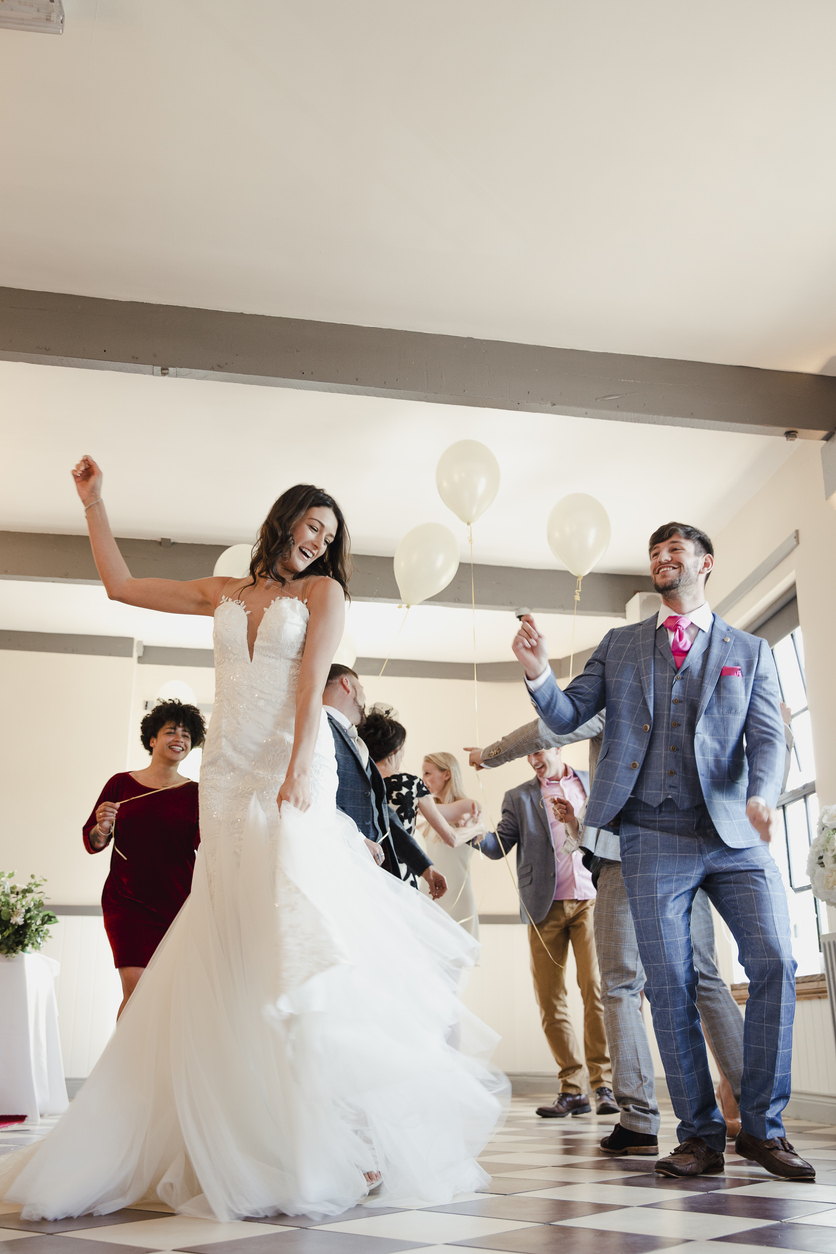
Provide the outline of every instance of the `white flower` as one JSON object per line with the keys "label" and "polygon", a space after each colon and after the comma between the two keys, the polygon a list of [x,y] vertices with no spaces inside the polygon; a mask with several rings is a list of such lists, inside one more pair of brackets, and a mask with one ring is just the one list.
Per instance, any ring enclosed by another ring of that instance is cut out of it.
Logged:
{"label": "white flower", "polygon": [[11,915],[10,922],[14,925],[21,925],[24,921],[25,915],[22,907],[18,907]]}
{"label": "white flower", "polygon": [[819,826],[819,833],[811,844],[808,857],[807,872],[814,895],[825,902],[836,905],[836,838],[831,830],[824,824],[826,830],[822,831],[822,820],[829,814],[836,816],[836,806],[831,806],[822,811]]}
{"label": "white flower", "polygon": [[836,828],[836,805],[832,805],[823,808],[820,812],[818,823],[818,830],[821,835],[827,830]]}

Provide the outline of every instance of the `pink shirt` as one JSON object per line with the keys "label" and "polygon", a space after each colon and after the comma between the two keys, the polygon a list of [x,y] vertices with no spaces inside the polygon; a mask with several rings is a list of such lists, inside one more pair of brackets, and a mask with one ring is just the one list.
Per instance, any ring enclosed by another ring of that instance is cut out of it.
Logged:
{"label": "pink shirt", "polygon": [[586,900],[594,898],[596,894],[590,874],[583,865],[581,853],[577,851],[567,856],[561,852],[566,836],[565,827],[556,817],[546,801],[547,797],[561,797],[568,801],[577,816],[587,800],[581,781],[571,768],[567,768],[567,774],[560,780],[545,780],[540,784],[544,808],[549,822],[555,854],[556,882],[554,900]]}

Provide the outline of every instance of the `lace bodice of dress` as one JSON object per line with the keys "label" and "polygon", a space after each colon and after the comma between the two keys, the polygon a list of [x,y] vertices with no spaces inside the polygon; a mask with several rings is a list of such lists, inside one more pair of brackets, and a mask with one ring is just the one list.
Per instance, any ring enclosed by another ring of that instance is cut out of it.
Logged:
{"label": "lace bodice of dress", "polygon": [[[202,840],[238,839],[255,793],[271,827],[277,814],[276,797],[290,761],[294,733],[296,692],[309,615],[307,607],[296,598],[279,596],[267,607],[261,621],[250,660],[247,637],[248,610],[241,601],[223,599],[216,610],[214,632],[215,672],[215,703],[204,748],[200,784],[200,819]],[[312,765],[311,784],[312,804],[335,807],[337,780],[333,741],[324,710]]]}

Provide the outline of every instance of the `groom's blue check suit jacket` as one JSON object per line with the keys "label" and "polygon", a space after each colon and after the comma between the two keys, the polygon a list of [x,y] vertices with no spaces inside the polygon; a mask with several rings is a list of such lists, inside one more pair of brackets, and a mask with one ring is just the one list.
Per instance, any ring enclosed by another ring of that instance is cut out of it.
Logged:
{"label": "groom's blue check suit jacket", "polygon": [[[695,727],[694,750],[702,795],[717,833],[729,847],[742,848],[759,844],[760,838],[745,816],[746,799],[757,794],[773,807],[780,792],[786,752],[775,667],[766,641],[731,627],[715,614],[707,647]],[[584,821],[590,827],[610,828],[633,791],[650,745],[654,706],[654,664],[657,624],[656,615],[640,623],[610,630],[582,671],[562,692],[550,671],[545,683],[532,694],[533,703],[549,729],[558,734],[569,734],[606,707],[606,729]],[[741,675],[721,675],[723,667],[738,667]]]}

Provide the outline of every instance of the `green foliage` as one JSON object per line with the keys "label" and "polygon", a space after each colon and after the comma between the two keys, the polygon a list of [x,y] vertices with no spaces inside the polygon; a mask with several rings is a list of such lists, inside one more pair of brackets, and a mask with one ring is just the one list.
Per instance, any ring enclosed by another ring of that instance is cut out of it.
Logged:
{"label": "green foliage", "polygon": [[48,938],[49,928],[57,922],[57,916],[45,908],[42,889],[46,879],[30,876],[29,883],[21,886],[14,883],[15,872],[0,872],[0,954],[11,955],[39,950]]}

